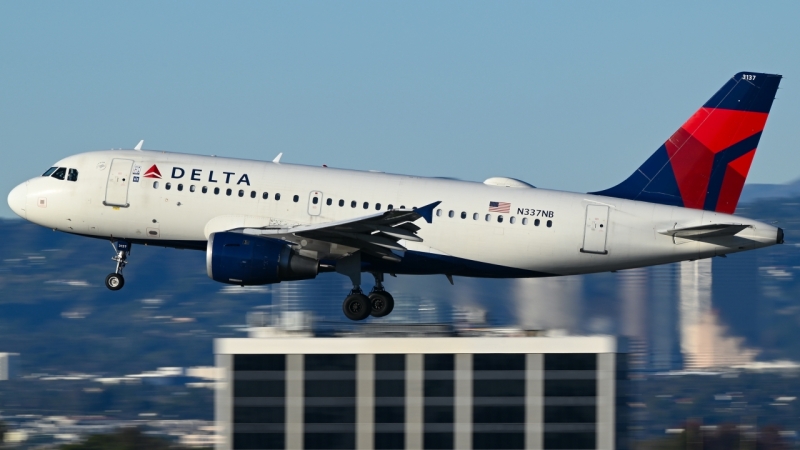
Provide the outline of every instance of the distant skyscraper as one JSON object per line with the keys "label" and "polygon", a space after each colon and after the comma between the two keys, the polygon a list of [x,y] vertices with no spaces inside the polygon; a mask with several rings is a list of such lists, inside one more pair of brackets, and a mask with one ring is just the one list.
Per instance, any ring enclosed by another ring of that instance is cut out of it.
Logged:
{"label": "distant skyscraper", "polygon": [[6,381],[15,378],[17,375],[17,368],[18,364],[19,354],[15,353],[0,353],[0,381]]}
{"label": "distant skyscraper", "polygon": [[517,324],[526,329],[546,330],[563,329],[573,332],[579,332],[582,318],[583,276],[567,276],[552,278],[531,278],[514,280],[514,289],[513,293],[517,308]]}
{"label": "distant skyscraper", "polygon": [[668,264],[648,268],[649,299],[648,304],[648,350],[649,356],[648,369],[659,371],[677,370],[683,368],[683,360],[681,350],[681,338],[679,332],[679,301],[677,285],[678,281],[677,273],[679,269],[679,264]]}
{"label": "distant skyscraper", "polygon": [[687,370],[730,366],[752,362],[758,351],[743,348],[743,338],[726,336],[727,328],[721,324],[717,315],[712,309],[711,299],[712,289],[712,259],[682,262],[680,268],[680,286],[681,346]]}

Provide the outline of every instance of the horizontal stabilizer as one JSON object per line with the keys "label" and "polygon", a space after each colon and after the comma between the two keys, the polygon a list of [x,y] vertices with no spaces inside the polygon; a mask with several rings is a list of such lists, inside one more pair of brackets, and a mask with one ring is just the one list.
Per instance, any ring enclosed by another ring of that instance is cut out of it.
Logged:
{"label": "horizontal stabilizer", "polygon": [[745,229],[750,227],[750,225],[736,224],[711,224],[705,225],[664,230],[657,231],[662,234],[685,239],[701,239],[715,237],[733,236]]}

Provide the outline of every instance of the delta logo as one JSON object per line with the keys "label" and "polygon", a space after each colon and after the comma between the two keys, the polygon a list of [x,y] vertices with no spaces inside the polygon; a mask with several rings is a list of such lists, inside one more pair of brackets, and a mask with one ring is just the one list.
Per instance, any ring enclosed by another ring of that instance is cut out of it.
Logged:
{"label": "delta logo", "polygon": [[162,176],[157,166],[157,165],[154,164],[147,170],[143,176],[143,177],[148,178],[153,178],[160,179],[163,177]]}

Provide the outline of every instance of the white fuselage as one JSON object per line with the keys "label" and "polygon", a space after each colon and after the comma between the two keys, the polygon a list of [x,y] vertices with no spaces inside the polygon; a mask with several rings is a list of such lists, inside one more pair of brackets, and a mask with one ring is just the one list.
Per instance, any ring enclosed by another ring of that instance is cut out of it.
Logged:
{"label": "white fuselage", "polygon": [[[210,233],[237,224],[279,225],[318,224],[369,215],[389,208],[413,208],[441,201],[431,223],[416,221],[423,242],[401,242],[411,252],[448,257],[543,275],[566,275],[617,270],[715,256],[776,244],[778,229],[765,223],[727,214],[614,198],[525,187],[501,187],[472,182],[204,156],[148,151],[117,150],[84,153],[63,159],[54,166],[78,169],[78,180],[74,182],[38,176],[17,187],[8,198],[13,209],[29,221],[60,231],[109,239],[123,239],[155,245],[203,248]],[[106,204],[110,170],[114,159],[132,160],[138,168],[138,181],[128,180],[126,206]],[[696,240],[679,239],[659,232],[683,226],[696,226],[713,223],[737,223],[751,226],[734,236]],[[601,239],[602,252],[583,252],[587,232],[598,232]],[[587,206],[607,207],[607,218],[596,220],[587,216]],[[491,202],[509,203],[509,213],[489,212]],[[156,164],[162,179],[146,178],[143,174]],[[471,275],[502,277],[502,270]],[[317,248],[313,249],[321,259],[327,256]],[[409,268],[396,273],[421,273]]]}

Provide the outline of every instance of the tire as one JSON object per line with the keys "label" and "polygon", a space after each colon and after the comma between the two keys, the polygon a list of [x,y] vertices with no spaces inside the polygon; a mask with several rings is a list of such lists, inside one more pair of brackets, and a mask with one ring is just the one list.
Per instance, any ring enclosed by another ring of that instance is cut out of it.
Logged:
{"label": "tire", "polygon": [[371,315],[374,317],[384,317],[393,311],[394,303],[393,297],[388,292],[382,291],[375,291],[370,294],[369,297],[371,305]]}
{"label": "tire", "polygon": [[120,274],[115,273],[111,273],[106,277],[105,282],[106,287],[110,290],[115,291],[120,290],[124,285],[124,277]]}
{"label": "tire", "polygon": [[343,303],[342,308],[344,314],[349,320],[360,321],[366,319],[371,314],[371,303],[369,298],[362,294],[352,294],[347,296]]}

